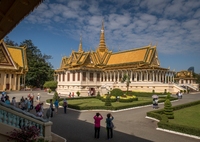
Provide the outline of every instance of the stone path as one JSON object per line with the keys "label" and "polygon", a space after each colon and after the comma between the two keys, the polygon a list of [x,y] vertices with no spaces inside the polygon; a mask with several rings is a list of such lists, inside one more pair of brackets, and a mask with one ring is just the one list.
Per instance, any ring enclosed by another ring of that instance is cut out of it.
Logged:
{"label": "stone path", "polygon": [[[181,135],[174,134],[156,130],[157,126],[157,121],[145,118],[146,116],[146,112],[153,110],[151,106],[147,106],[145,107],[116,112],[104,111],[85,111],[81,112],[68,109],[67,115],[63,113],[63,108],[59,108],[59,110],[57,114],[54,113],[54,117],[50,120],[53,122],[52,131],[53,132],[67,139],[67,142],[90,142],[97,141],[102,142],[107,141],[120,142],[178,142],[199,142],[200,140],[194,138],[188,137]],[[106,114],[110,112],[114,117],[114,124],[116,128],[114,130],[114,139],[106,140],[106,135],[105,122]],[[101,122],[101,130],[99,139],[94,139],[94,124],[93,116],[97,113],[95,112],[100,112],[104,118]],[[188,94],[183,96],[183,99],[181,99],[172,103],[173,106],[193,101],[200,100],[200,93],[193,94]],[[45,92],[40,92],[42,101],[53,97],[50,95]],[[13,96],[18,96],[26,94],[27,92],[13,93],[9,94],[10,96],[15,95]],[[159,108],[163,108],[163,104],[159,104]],[[45,105],[45,108],[50,107],[47,105]],[[37,92],[34,93],[37,94]]]}

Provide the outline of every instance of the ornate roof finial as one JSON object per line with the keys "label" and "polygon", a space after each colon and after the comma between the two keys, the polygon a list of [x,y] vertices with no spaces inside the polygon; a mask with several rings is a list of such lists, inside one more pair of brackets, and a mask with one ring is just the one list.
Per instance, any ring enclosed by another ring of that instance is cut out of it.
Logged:
{"label": "ornate roof finial", "polygon": [[80,35],[80,42],[78,52],[82,52],[83,51],[82,46],[82,35]]}
{"label": "ornate roof finial", "polygon": [[106,47],[104,33],[104,21],[102,21],[102,26],[101,30],[100,41],[98,49],[99,51],[104,52],[107,48]]}

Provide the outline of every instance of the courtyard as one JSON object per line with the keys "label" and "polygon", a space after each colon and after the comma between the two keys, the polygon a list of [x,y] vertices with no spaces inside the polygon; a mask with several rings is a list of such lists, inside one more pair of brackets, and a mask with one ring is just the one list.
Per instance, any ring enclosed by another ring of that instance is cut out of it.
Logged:
{"label": "courtyard", "polygon": [[[119,142],[125,141],[130,142],[134,141],[139,142],[148,142],[152,141],[157,142],[163,141],[164,142],[174,141],[191,142],[196,142],[200,140],[197,139],[181,135],[174,134],[156,130],[157,126],[156,120],[146,119],[146,112],[151,111],[152,109],[151,105],[142,107],[138,108],[134,108],[123,111],[116,111],[98,110],[102,114],[104,118],[101,122],[101,126],[100,138],[98,141],[105,141],[106,139],[105,118],[107,113],[112,113],[115,119],[114,120],[115,127],[114,132],[114,138],[108,141]],[[54,117],[50,120],[53,122],[52,131],[53,132],[67,139],[67,142],[88,142],[97,141],[93,137],[94,131],[93,123],[94,123],[93,117],[97,111],[94,110],[87,111],[80,111],[68,109],[67,115],[63,113],[63,108],[59,108],[58,114],[54,113]],[[173,106],[197,100],[200,100],[200,93],[195,94],[190,94],[184,95],[183,99],[176,101],[172,102]],[[53,97],[53,94],[48,94],[42,91],[34,91],[31,93],[37,94],[38,92],[42,95],[41,100],[44,101]],[[15,96],[17,97],[17,101],[21,96],[25,96],[31,92],[26,91],[22,92],[11,92],[9,95],[10,97]],[[159,104],[160,108],[163,108],[163,104]],[[48,105],[45,105],[45,109],[49,107]]]}

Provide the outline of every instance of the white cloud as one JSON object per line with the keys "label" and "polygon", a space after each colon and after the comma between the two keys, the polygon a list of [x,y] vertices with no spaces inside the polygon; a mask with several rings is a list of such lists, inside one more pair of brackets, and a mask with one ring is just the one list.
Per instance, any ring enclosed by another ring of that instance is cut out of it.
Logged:
{"label": "white cloud", "polygon": [[[48,25],[48,27],[53,33],[67,35],[71,38],[78,40],[81,33],[85,44],[85,48],[89,48],[88,46],[95,48],[98,46],[102,20],[104,20],[105,30],[105,36],[107,45],[111,48],[115,47],[123,49],[129,49],[135,47],[139,47],[147,45],[152,41],[155,45],[158,41],[159,52],[169,54],[174,54],[182,52],[191,52],[194,50],[200,52],[198,47],[200,43],[200,29],[199,31],[200,23],[200,10],[198,9],[200,5],[200,1],[194,0],[189,1],[181,0],[153,0],[133,1],[129,0],[125,1],[120,0],[116,1],[109,0],[105,1],[76,1],[70,0],[66,2],[61,0],[63,3],[51,3],[47,2],[40,5],[37,10],[27,17],[27,22]],[[54,27],[59,22],[60,26]]]}

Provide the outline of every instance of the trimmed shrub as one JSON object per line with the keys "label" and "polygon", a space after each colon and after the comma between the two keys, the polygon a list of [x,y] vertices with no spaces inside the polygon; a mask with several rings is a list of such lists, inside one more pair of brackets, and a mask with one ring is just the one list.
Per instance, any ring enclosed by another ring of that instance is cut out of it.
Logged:
{"label": "trimmed shrub", "polygon": [[167,94],[167,89],[165,89],[164,92],[164,94]]}
{"label": "trimmed shrub", "polygon": [[117,96],[115,97],[119,96],[122,96],[124,94],[122,90],[117,88],[116,88],[112,90],[111,93],[112,96]]}
{"label": "trimmed shrub", "polygon": [[97,94],[97,98],[100,99],[101,98],[100,93],[98,90]]}
{"label": "trimmed shrub", "polygon": [[78,97],[80,96],[80,92],[78,90],[76,93]]}
{"label": "trimmed shrub", "polygon": [[110,95],[107,95],[105,102],[105,106],[112,106],[110,98]]}
{"label": "trimmed shrub", "polygon": [[166,99],[166,100],[164,104],[164,113],[168,118],[169,119],[174,119],[173,110],[172,105],[169,99]]}
{"label": "trimmed shrub", "polygon": [[56,99],[59,100],[59,97],[57,92],[55,91],[53,98],[52,102],[53,100],[53,103]]}

